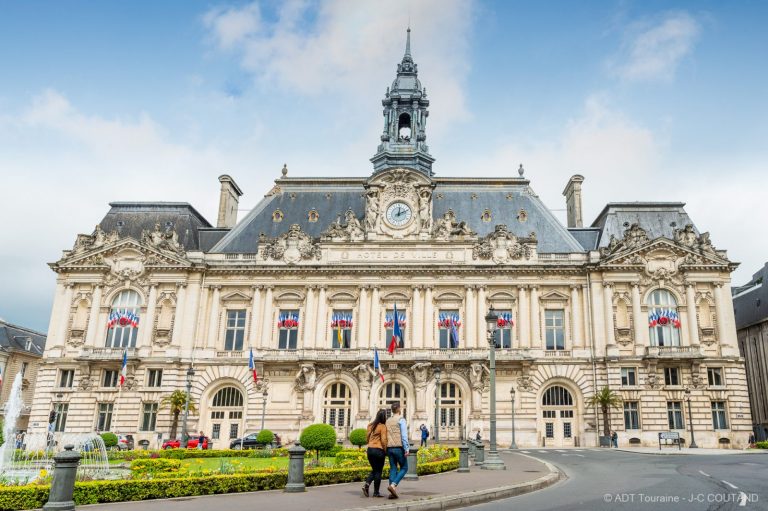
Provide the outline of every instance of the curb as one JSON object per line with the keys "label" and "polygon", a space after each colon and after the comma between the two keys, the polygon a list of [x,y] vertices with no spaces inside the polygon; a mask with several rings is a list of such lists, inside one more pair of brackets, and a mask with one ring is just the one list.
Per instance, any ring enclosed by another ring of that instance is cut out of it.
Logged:
{"label": "curb", "polygon": [[638,451],[619,448],[615,448],[611,451],[617,451],[637,454],[657,456],[667,456],[671,455],[684,456],[713,456],[736,455],[745,455],[768,454],[768,450],[764,453],[759,451],[727,450],[722,450],[722,452],[701,454],[694,452],[686,452],[686,450],[650,451]]}
{"label": "curb", "polygon": [[564,473],[548,462],[533,457],[520,454],[522,456],[530,457],[546,465],[550,473],[535,480],[523,483],[495,488],[479,490],[441,497],[416,500],[399,504],[352,508],[339,511],[429,511],[442,510],[465,507],[513,497],[543,489],[548,487],[567,477]]}

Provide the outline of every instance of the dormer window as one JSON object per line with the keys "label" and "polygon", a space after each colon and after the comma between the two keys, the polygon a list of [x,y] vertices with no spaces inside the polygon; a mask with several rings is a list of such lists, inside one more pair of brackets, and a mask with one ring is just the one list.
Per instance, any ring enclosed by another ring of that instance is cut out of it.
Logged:
{"label": "dormer window", "polygon": [[492,218],[492,214],[490,210],[486,209],[482,214],[481,217],[482,221],[486,223],[491,222]]}
{"label": "dormer window", "polygon": [[399,116],[398,123],[398,142],[410,142],[411,138],[411,116],[407,113],[403,113]]}
{"label": "dormer window", "polygon": [[284,215],[281,210],[278,209],[273,212],[272,217],[273,221],[276,222],[280,222],[284,219]]}
{"label": "dormer window", "polygon": [[309,211],[308,216],[308,220],[310,223],[314,223],[318,221],[319,219],[319,213],[314,209],[313,209]]}

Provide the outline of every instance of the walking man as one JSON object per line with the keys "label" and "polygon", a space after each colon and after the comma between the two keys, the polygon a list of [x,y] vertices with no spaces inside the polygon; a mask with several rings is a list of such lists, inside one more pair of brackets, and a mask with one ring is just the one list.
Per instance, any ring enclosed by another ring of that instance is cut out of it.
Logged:
{"label": "walking man", "polygon": [[390,484],[387,488],[390,494],[390,499],[398,499],[397,486],[407,472],[407,456],[409,452],[409,448],[407,428],[407,424],[401,413],[401,407],[399,401],[391,404],[392,416],[386,421],[387,435],[387,452],[390,464],[389,479]]}
{"label": "walking man", "polygon": [[420,446],[423,447],[427,447],[427,440],[429,436],[429,432],[427,427],[425,424],[421,424],[420,428],[421,436],[421,442]]}

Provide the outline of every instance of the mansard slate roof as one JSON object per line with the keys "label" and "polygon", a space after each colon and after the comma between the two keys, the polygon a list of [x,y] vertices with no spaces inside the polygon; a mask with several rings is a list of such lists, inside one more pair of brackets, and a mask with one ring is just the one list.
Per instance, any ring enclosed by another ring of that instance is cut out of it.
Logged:
{"label": "mansard slate roof", "polygon": [[[538,241],[538,251],[542,253],[560,253],[583,252],[584,248],[555,217],[529,188],[527,180],[516,178],[436,178],[433,196],[433,218],[438,218],[451,208],[459,221],[465,221],[480,237],[492,233],[496,224],[506,224],[510,231],[521,238],[535,231]],[[363,219],[365,212],[365,191],[363,186],[367,178],[285,178],[276,180],[276,192],[267,196],[228,234],[213,248],[212,252],[239,253],[251,253],[257,251],[259,234],[263,233],[269,237],[275,237],[287,231],[290,225],[297,224],[312,237],[317,237],[334,221],[348,209],[352,209],[358,218]],[[319,216],[318,222],[309,222],[308,215],[314,208]],[[281,222],[273,221],[273,213],[278,210],[284,215]],[[489,222],[484,222],[481,217],[486,209],[493,215]],[[521,221],[520,210],[525,210],[525,219]]]}
{"label": "mansard slate roof", "polygon": [[674,240],[674,230],[684,228],[687,224],[692,224],[697,236],[699,232],[684,209],[685,204],[680,202],[622,202],[618,203],[608,203],[591,226],[601,230],[598,247],[609,246],[611,235],[622,240],[625,231],[631,224],[636,223],[645,230],[650,240],[662,237]]}
{"label": "mansard slate roof", "polygon": [[163,229],[172,228],[178,236],[179,241],[187,251],[200,249],[200,242],[199,229],[211,226],[207,220],[188,203],[180,202],[110,202],[111,208],[99,224],[102,230],[108,233],[116,230],[121,237],[128,236],[140,241],[144,230],[152,231],[158,222]]}
{"label": "mansard slate roof", "polygon": [[755,273],[749,283],[732,289],[736,326],[738,330],[768,320],[768,262],[759,271]]}
{"label": "mansard slate roof", "polygon": [[[0,320],[0,348],[5,349],[13,349],[37,356],[42,356],[46,342],[46,335],[42,333],[23,327],[11,324],[4,321]],[[28,346],[27,340],[32,341]]]}

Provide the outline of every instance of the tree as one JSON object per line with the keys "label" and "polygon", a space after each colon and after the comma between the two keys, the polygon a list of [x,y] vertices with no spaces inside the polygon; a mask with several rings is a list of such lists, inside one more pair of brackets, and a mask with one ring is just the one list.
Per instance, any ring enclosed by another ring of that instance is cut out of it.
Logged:
{"label": "tree", "polygon": [[273,442],[274,438],[274,434],[271,430],[264,429],[258,433],[256,440],[257,445],[262,445],[267,446]]}
{"label": "tree", "polygon": [[309,426],[303,430],[300,436],[300,445],[307,449],[316,451],[316,457],[319,462],[319,454],[320,450],[328,450],[334,447],[336,443],[336,433],[333,427],[327,424],[315,424]]}
{"label": "tree", "polygon": [[[162,398],[160,402],[160,408],[163,409],[168,408],[172,415],[172,422],[170,436],[171,439],[175,439],[177,432],[179,419],[179,415],[184,411],[187,395],[185,391],[179,390],[175,390],[169,395]],[[194,401],[190,395],[189,412],[196,412]]]}
{"label": "tree", "polygon": [[108,449],[114,447],[118,445],[118,438],[116,434],[109,432],[105,432],[100,434],[106,448]]}
{"label": "tree", "polygon": [[349,435],[349,439],[351,443],[359,448],[367,444],[367,430],[362,428],[358,428],[351,431]]}
{"label": "tree", "polygon": [[595,406],[599,406],[602,412],[603,420],[603,430],[604,436],[610,436],[610,425],[609,408],[620,408],[622,401],[621,397],[606,386],[589,399],[589,404]]}

